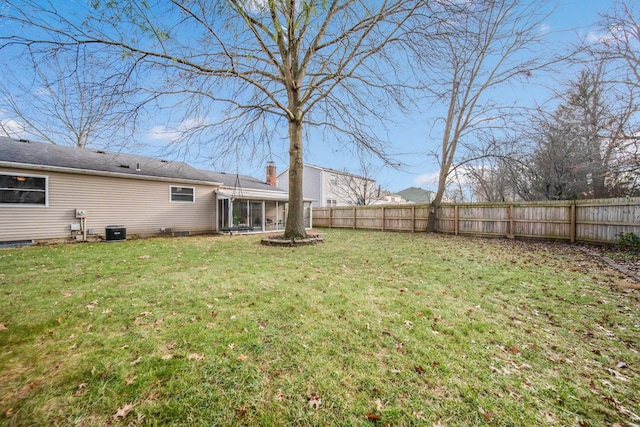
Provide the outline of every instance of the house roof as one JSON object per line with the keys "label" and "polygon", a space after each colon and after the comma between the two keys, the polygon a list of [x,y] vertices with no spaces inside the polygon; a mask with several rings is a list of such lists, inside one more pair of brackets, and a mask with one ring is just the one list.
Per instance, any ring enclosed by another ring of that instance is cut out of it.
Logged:
{"label": "house roof", "polygon": [[248,188],[265,191],[277,191],[284,192],[284,190],[270,185],[265,182],[251,176],[243,175],[238,175],[229,173],[204,170],[200,170],[213,181],[221,183],[224,187],[235,188],[238,180],[241,189]]}
{"label": "house roof", "polygon": [[106,174],[115,174],[141,178],[150,177],[209,182],[213,181],[207,174],[185,163],[177,161],[168,161],[150,157],[65,146],[59,145],[0,137],[0,162],[18,165],[30,165],[79,172],[100,172]]}
{"label": "house roof", "polygon": [[183,180],[234,188],[238,177],[241,188],[262,191],[280,192],[287,194],[283,190],[269,185],[251,176],[231,174],[198,169],[183,162],[163,160],[151,157],[66,146],[0,137],[0,165],[18,167],[32,166],[39,169],[61,170],[79,173],[96,173],[109,175],[114,174],[142,179],[151,178],[173,180]]}
{"label": "house roof", "polygon": [[406,200],[417,203],[431,203],[435,194],[434,192],[420,188],[416,187],[410,187],[396,193],[396,194],[400,196]]}
{"label": "house roof", "polygon": [[[322,171],[346,176],[350,176],[358,179],[372,181],[376,181],[372,178],[369,178],[358,175],[342,170],[342,171],[334,169],[305,163],[303,166],[305,167],[317,169]],[[279,177],[289,171],[289,167],[280,172],[277,176]]]}

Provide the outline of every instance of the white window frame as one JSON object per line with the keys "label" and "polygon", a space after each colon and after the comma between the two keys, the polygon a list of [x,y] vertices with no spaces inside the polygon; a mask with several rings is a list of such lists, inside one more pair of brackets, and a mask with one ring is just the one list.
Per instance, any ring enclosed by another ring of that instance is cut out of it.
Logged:
{"label": "white window frame", "polygon": [[[169,188],[169,199],[170,203],[195,203],[196,199],[196,191],[195,187],[189,186],[174,185],[170,185]],[[191,189],[192,191],[192,200],[175,200],[173,199],[174,193],[173,189],[176,188],[174,189],[183,188]]]}
{"label": "white window frame", "polygon": [[[45,200],[44,204],[26,203],[0,203],[0,207],[21,207],[38,208],[49,207],[49,176],[45,175],[24,174],[17,172],[10,172],[2,171],[0,175],[5,176],[19,177],[32,178],[43,178],[45,181],[45,186],[44,190],[45,196]],[[9,188],[0,188],[0,189],[17,190]],[[23,190],[26,191],[43,191],[41,190]]]}

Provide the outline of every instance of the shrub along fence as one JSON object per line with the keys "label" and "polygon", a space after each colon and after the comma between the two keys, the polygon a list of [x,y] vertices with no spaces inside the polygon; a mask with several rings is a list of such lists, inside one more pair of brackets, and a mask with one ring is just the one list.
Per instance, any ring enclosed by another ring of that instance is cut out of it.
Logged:
{"label": "shrub along fence", "polygon": [[[436,211],[436,231],[444,233],[489,236],[519,237],[567,240],[571,242],[579,241],[613,243],[623,233],[634,233],[640,236],[640,198],[621,198],[615,199],[506,203],[482,203],[442,204]],[[371,230],[423,232],[427,229],[428,217],[431,210],[431,205],[383,205],[379,206],[331,207],[313,208],[313,227],[364,229]]]}

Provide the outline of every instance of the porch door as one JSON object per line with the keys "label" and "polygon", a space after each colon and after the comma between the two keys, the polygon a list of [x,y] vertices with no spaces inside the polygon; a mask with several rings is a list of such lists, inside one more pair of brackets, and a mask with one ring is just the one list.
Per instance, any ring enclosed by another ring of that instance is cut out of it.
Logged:
{"label": "porch door", "polygon": [[228,227],[232,225],[230,221],[230,203],[229,199],[218,199],[218,230]]}

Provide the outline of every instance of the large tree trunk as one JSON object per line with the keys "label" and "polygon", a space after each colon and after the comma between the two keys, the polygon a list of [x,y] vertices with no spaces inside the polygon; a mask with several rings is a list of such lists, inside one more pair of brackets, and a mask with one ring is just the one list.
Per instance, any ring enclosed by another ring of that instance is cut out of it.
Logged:
{"label": "large tree trunk", "polygon": [[448,171],[441,169],[439,179],[438,188],[436,196],[432,202],[428,218],[427,227],[427,232],[436,232],[436,213],[441,204],[446,186],[446,183],[448,175]]}
{"label": "large tree trunk", "polygon": [[290,156],[289,175],[289,202],[287,220],[284,234],[286,238],[302,238],[306,237],[304,217],[303,182],[303,155],[302,132],[302,120],[289,120],[289,131],[290,147],[289,152]]}

